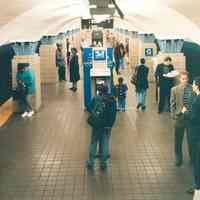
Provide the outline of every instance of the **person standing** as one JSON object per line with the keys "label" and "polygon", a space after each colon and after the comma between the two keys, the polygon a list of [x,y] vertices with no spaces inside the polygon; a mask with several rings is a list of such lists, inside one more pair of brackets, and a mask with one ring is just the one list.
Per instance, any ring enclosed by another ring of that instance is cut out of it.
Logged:
{"label": "person standing", "polygon": [[163,112],[164,111],[164,107],[167,100],[168,110],[170,107],[170,98],[171,88],[173,87],[173,83],[174,79],[169,77],[167,77],[167,74],[174,70],[174,66],[172,65],[172,61],[171,57],[167,57],[164,59],[164,63],[158,65],[156,69],[155,75],[156,81],[156,83],[159,88],[159,99],[158,112],[159,114]]}
{"label": "person standing", "polygon": [[115,92],[118,102],[118,110],[122,112],[125,112],[126,98],[126,93],[128,89],[127,85],[123,82],[125,80],[121,77],[119,78],[118,79],[118,83],[115,87]]}
{"label": "person standing", "polygon": [[119,42],[116,42],[116,45],[114,49],[114,53],[115,65],[115,69],[117,74],[120,74],[119,70],[120,66],[120,61],[122,58],[121,53],[120,46]]}
{"label": "person standing", "polygon": [[138,66],[136,66],[136,72],[135,76],[136,76],[135,86],[137,101],[137,109],[141,108],[143,110],[147,109],[146,108],[146,96],[147,90],[149,86],[148,85],[148,79],[149,69],[145,64],[145,60],[143,57],[140,61],[140,65]]}
{"label": "person standing", "polygon": [[70,82],[72,82],[72,88],[70,88],[71,90],[75,92],[77,89],[77,83],[80,79],[79,68],[79,63],[78,59],[77,50],[76,48],[72,48],[71,51],[71,55],[69,64],[70,78]]}
{"label": "person standing", "polygon": [[18,63],[18,67],[17,65],[18,70],[16,75],[17,85],[17,93],[18,99],[17,99],[22,112],[22,117],[31,117],[34,113],[34,112],[31,106],[28,101],[28,96],[30,96],[34,94],[35,90],[35,76],[33,72],[29,67],[30,64],[28,63]]}
{"label": "person standing", "polygon": [[175,165],[177,166],[181,166],[183,158],[182,153],[182,145],[184,136],[184,132],[186,131],[187,137],[188,147],[190,159],[192,162],[192,154],[190,140],[188,132],[188,126],[187,128],[188,122],[183,118],[183,114],[181,112],[182,108],[185,107],[189,110],[189,105],[192,95],[192,87],[188,82],[188,73],[186,72],[181,72],[179,76],[179,85],[176,86],[171,89],[170,107],[172,118],[175,119],[175,156],[176,160]]}
{"label": "person standing", "polygon": [[62,51],[62,44],[58,44],[57,42],[56,58],[56,65],[58,69],[58,75],[60,83],[62,81],[66,81],[65,72],[66,74],[65,70],[66,72],[65,65],[65,61]]}
{"label": "person standing", "polygon": [[181,111],[186,119],[189,121],[188,129],[188,133],[190,136],[192,144],[192,151],[193,163],[192,161],[194,179],[195,187],[194,200],[199,200],[200,194],[200,77],[196,77],[193,82],[192,88],[195,95],[192,99],[191,107],[188,111],[188,108],[184,106]]}
{"label": "person standing", "polygon": [[98,115],[100,119],[99,118],[99,123],[95,125],[95,124],[91,125],[92,130],[91,137],[91,141],[89,147],[89,157],[87,161],[86,162],[86,166],[87,168],[92,170],[94,167],[96,156],[97,144],[99,144],[100,160],[100,168],[104,171],[107,167],[107,161],[109,153],[109,142],[111,131],[112,128],[116,119],[116,101],[114,97],[109,94],[108,93],[108,88],[106,85],[102,85],[99,89],[100,90],[98,95],[93,99],[89,110],[92,114],[92,112],[97,112]]}

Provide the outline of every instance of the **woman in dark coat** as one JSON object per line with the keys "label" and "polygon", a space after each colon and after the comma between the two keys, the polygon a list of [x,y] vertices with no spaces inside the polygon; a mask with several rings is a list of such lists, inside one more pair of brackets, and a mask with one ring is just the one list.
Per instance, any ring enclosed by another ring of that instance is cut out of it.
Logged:
{"label": "woman in dark coat", "polygon": [[77,89],[77,82],[80,80],[79,67],[78,57],[76,48],[72,48],[71,51],[71,56],[69,64],[70,79],[70,83],[71,81],[73,85],[71,89],[71,90],[75,92]]}
{"label": "woman in dark coat", "polygon": [[192,147],[192,161],[194,177],[195,187],[195,194],[194,199],[200,199],[195,197],[198,196],[200,197],[200,77],[198,77],[194,79],[192,87],[195,94],[195,95],[192,99],[191,107],[187,110],[187,108],[183,106],[182,113],[184,113],[184,118],[188,119],[189,123],[188,129],[189,137],[191,141]]}
{"label": "woman in dark coat", "polygon": [[135,85],[137,100],[137,109],[139,109],[141,107],[142,110],[145,110],[146,106],[145,104],[146,100],[146,92],[148,88],[148,76],[149,70],[147,66],[145,64],[145,60],[143,57],[140,61],[141,63],[140,65],[136,67],[136,81]]}

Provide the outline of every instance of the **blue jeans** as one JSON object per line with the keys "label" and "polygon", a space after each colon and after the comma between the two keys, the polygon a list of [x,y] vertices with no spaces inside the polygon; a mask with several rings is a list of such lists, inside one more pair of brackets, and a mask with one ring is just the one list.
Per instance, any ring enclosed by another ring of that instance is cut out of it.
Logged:
{"label": "blue jeans", "polygon": [[138,92],[136,92],[136,95],[138,104],[140,104],[144,106],[145,106],[146,100],[146,91],[147,90],[143,89]]}
{"label": "blue jeans", "polygon": [[124,111],[125,109],[126,102],[126,98],[124,97],[118,97],[118,106],[119,110]]}
{"label": "blue jeans", "polygon": [[109,136],[108,131],[104,128],[99,129],[93,128],[92,127],[91,142],[89,148],[89,158],[87,162],[88,165],[92,167],[94,166],[96,157],[97,145],[99,142],[100,161],[100,165],[104,167],[107,166],[107,158],[109,151]]}

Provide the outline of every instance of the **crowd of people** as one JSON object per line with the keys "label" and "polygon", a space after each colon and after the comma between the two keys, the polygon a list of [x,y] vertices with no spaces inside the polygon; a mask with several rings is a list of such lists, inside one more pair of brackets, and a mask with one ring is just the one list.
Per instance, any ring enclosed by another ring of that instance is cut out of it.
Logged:
{"label": "crowd of people", "polygon": [[[158,114],[162,114],[165,111],[170,112],[171,116],[175,123],[174,130],[174,141],[175,165],[179,168],[183,162],[182,144],[185,132],[187,136],[188,150],[194,178],[194,186],[188,189],[188,193],[194,193],[194,199],[200,194],[200,77],[194,78],[193,83],[189,84],[189,77],[188,72],[184,71],[179,73],[179,84],[175,85],[175,79],[172,73],[175,68],[170,57],[166,57],[163,62],[156,67],[155,74],[156,85],[159,90]],[[99,86],[97,95],[94,97],[88,110],[90,114],[87,122],[90,124],[92,129],[91,140],[89,147],[89,156],[86,165],[88,169],[93,169],[95,164],[95,160],[97,156],[97,147],[99,143],[99,151],[98,155],[100,159],[100,168],[104,171],[107,167],[107,163],[110,156],[109,147],[109,142],[112,128],[116,120],[117,111],[121,112],[125,112],[126,108],[126,100],[128,87],[122,76],[119,76],[117,85],[115,85],[112,93],[109,92],[109,86],[105,84]],[[17,87],[14,95],[18,101],[22,112],[22,117],[30,117],[35,114],[27,98],[35,92],[35,78],[29,63],[18,63],[18,71],[16,76],[17,80]],[[69,80],[72,84],[71,90],[75,92],[77,89],[77,83],[80,79],[78,57],[76,48],[70,48],[69,42],[67,42],[67,54],[63,56],[62,49],[62,45],[57,44],[56,57],[56,65],[58,68],[59,81],[66,81],[66,66],[68,66],[69,72]],[[144,58],[141,58],[140,62],[135,68],[130,80],[134,87],[137,101],[136,110],[146,111],[146,102],[147,90],[149,87],[148,77],[149,73],[149,69]],[[124,69],[124,57],[128,52],[128,45],[124,45],[121,43],[117,42],[114,51],[114,66],[117,74],[120,75],[120,69]]]}

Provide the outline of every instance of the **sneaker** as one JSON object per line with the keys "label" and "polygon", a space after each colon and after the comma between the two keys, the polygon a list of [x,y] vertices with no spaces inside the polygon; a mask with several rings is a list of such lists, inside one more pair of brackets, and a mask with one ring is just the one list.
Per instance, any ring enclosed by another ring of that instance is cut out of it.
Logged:
{"label": "sneaker", "polygon": [[27,115],[28,117],[32,117],[32,116],[34,113],[33,109],[32,111],[30,111]]}
{"label": "sneaker", "polygon": [[143,112],[146,108],[146,107],[144,104],[141,108]]}
{"label": "sneaker", "polygon": [[88,161],[86,161],[86,168],[89,170],[93,170],[94,168],[94,166]]}
{"label": "sneaker", "polygon": [[187,188],[186,193],[191,194],[193,195],[195,191],[195,189],[196,188],[192,187],[188,189]]}
{"label": "sneaker", "polygon": [[106,170],[107,169],[107,165],[101,165],[100,168],[102,171]]}
{"label": "sneaker", "polygon": [[24,117],[28,116],[28,112],[24,112],[21,116],[22,118],[26,118]]}

